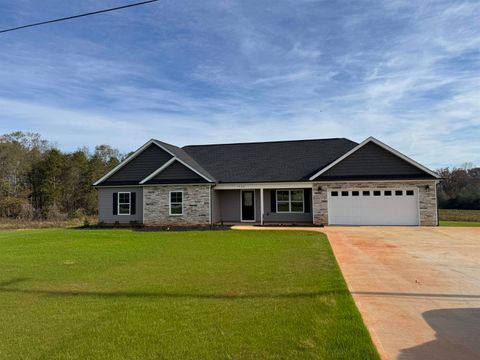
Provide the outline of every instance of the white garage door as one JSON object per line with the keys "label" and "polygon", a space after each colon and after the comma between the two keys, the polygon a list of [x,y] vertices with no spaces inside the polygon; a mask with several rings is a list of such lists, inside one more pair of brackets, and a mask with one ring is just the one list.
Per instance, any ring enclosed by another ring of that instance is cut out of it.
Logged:
{"label": "white garage door", "polygon": [[330,225],[419,225],[418,200],[418,193],[416,189],[352,189],[348,190],[328,190],[328,219]]}

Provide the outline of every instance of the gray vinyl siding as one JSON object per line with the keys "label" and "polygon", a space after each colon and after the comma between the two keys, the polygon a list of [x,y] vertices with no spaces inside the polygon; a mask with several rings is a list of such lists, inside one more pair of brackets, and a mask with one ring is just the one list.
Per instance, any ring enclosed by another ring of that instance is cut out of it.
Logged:
{"label": "gray vinyl siding", "polygon": [[[241,222],[240,194],[240,190],[219,190],[220,208],[221,216],[220,214],[221,221],[226,222]],[[255,190],[255,213],[256,221],[260,220],[260,190]]]}
{"label": "gray vinyl siding", "polygon": [[219,223],[221,220],[221,214],[220,191],[218,191],[211,189],[211,203],[212,219],[212,223]]}
{"label": "gray vinyl siding", "polygon": [[221,217],[221,221],[226,222],[240,222],[240,194],[239,190],[221,190],[219,192]]}
{"label": "gray vinyl siding", "polygon": [[[220,219],[213,222],[221,221],[226,222],[241,222],[240,198],[240,190],[212,190],[215,194],[211,204],[216,204],[214,198],[217,197],[220,205]],[[312,223],[313,219],[312,212],[306,213],[271,213],[270,194],[270,190],[264,190],[264,222],[289,223]],[[255,192],[255,207],[256,221],[260,222],[261,211],[260,206],[260,190],[256,189]]]}
{"label": "gray vinyl siding", "polygon": [[179,162],[175,160],[171,165],[158,174],[150,181],[148,183],[174,182],[177,180],[184,182],[207,182],[205,179]]}
{"label": "gray vinyl siding", "polygon": [[374,179],[377,178],[419,178],[421,177],[432,178],[432,176],[394,154],[373,143],[368,143],[361,148],[318,177],[317,180],[326,179],[359,178],[357,179],[368,178]]}
{"label": "gray vinyl siding", "polygon": [[111,183],[128,181],[139,182],[159,168],[165,163],[173,157],[153,143],[140,154],[120,169],[101,184],[104,185]]}
{"label": "gray vinyl siding", "polygon": [[[115,187],[113,188],[98,188],[98,212],[99,221],[109,224],[113,224],[117,221],[120,223],[128,223],[131,221],[136,221],[141,224],[143,220],[143,189],[140,187]],[[136,192],[136,215],[113,215],[113,192]]]}

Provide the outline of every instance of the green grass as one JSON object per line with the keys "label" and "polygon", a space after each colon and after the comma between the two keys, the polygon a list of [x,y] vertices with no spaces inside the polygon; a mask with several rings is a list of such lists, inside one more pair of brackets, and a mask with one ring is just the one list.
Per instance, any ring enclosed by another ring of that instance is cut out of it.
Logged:
{"label": "green grass", "polygon": [[439,209],[440,226],[463,227],[480,227],[480,210],[467,210],[445,209]]}
{"label": "green grass", "polygon": [[441,221],[451,221],[480,222],[480,210],[471,210],[449,209],[439,209],[439,216]]}
{"label": "green grass", "polygon": [[377,359],[378,355],[349,293],[325,236],[312,232],[270,231],[235,231],[150,233],[125,230],[98,230],[51,229],[0,232],[0,359],[285,359],[300,358],[325,359]]}
{"label": "green grass", "polygon": [[453,227],[480,227],[480,222],[466,221],[442,221],[441,219],[440,224],[440,226]]}

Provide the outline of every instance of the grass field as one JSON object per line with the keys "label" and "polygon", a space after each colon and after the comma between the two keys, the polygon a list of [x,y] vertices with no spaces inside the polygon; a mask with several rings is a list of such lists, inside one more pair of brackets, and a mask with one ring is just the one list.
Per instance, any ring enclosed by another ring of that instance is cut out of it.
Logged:
{"label": "grass field", "polygon": [[480,227],[480,222],[468,221],[444,221],[440,220],[440,226],[455,227]]}
{"label": "grass field", "polygon": [[327,240],[322,234],[310,232],[264,231],[211,231],[158,233],[123,230],[95,230],[50,229],[0,232],[0,359],[287,359],[302,358],[335,359],[374,359],[378,357],[342,277]]}
{"label": "grass field", "polygon": [[469,227],[476,227],[480,226],[480,210],[466,210],[444,209],[439,209],[440,226],[446,226]]}

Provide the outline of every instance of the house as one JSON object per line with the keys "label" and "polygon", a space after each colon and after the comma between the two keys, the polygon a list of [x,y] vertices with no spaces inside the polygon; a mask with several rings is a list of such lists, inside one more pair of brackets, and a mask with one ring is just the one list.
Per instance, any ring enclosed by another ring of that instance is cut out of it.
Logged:
{"label": "house", "polygon": [[182,226],[241,222],[263,224],[274,223],[330,225],[418,225],[433,226],[438,224],[436,186],[440,179],[436,173],[376,139],[371,137],[359,144],[344,138],[186,146],[182,148],[152,139],[94,184],[98,190],[99,220],[106,223],[125,223],[134,222],[159,226],[173,225]]}

